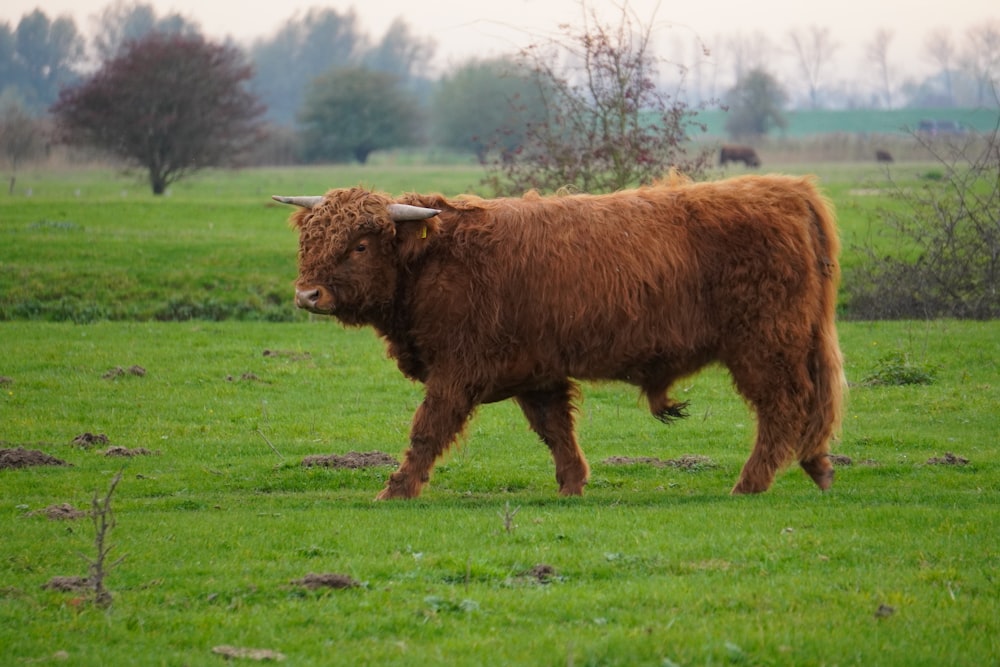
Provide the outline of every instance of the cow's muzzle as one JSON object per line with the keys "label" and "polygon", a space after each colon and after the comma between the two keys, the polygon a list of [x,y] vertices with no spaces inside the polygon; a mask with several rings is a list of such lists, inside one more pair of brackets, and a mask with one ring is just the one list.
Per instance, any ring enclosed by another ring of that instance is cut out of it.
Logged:
{"label": "cow's muzzle", "polygon": [[318,288],[308,288],[306,289],[297,289],[295,295],[295,303],[297,307],[313,312],[321,312],[320,302],[323,295],[322,291]]}

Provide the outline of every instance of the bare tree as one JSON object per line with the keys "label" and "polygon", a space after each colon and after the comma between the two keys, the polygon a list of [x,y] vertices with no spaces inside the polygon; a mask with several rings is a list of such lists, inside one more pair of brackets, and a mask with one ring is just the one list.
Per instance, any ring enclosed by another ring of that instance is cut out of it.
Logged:
{"label": "bare tree", "polygon": [[799,28],[791,30],[788,34],[800,69],[808,85],[810,105],[813,110],[819,108],[819,92],[825,68],[829,65],[832,60],[833,56],[840,46],[832,37],[829,28],[813,25],[806,28]]}
{"label": "bare tree", "polygon": [[382,39],[369,50],[362,58],[362,62],[370,69],[395,75],[400,81],[405,83],[427,71],[436,48],[434,39],[417,35],[406,21],[397,17],[390,25]]}
{"label": "bare tree", "polygon": [[956,52],[956,48],[950,32],[947,28],[939,28],[929,32],[924,41],[924,46],[927,51],[927,56],[940,71],[940,74],[944,77],[945,93],[948,100],[953,103],[952,70]]}
{"label": "bare tree", "polygon": [[697,112],[682,101],[656,88],[658,62],[652,51],[650,27],[641,24],[624,5],[617,24],[603,22],[591,11],[582,27],[562,26],[564,37],[528,47],[520,54],[520,62],[538,85],[546,116],[526,129],[523,145],[514,151],[494,150],[495,160],[487,165],[487,177],[483,182],[498,193],[519,194],[529,189],[552,191],[567,188],[588,192],[606,192],[653,181],[674,166],[692,177],[702,174],[709,159],[708,150],[690,146],[690,135],[705,128],[695,120]]}
{"label": "bare tree", "polygon": [[[943,177],[915,185],[909,180],[900,183],[890,176],[890,192],[894,204],[877,212],[880,247],[864,246],[864,260],[855,267],[845,281],[847,313],[857,319],[900,319],[952,317],[987,320],[1000,317],[1000,186],[1000,116],[991,131],[982,133],[972,132],[936,138],[916,132],[911,136],[934,160]],[[896,248],[887,252],[884,243],[895,241]]]}
{"label": "bare tree", "polygon": [[732,68],[733,80],[740,83],[750,71],[769,69],[775,49],[774,45],[766,35],[760,31],[755,31],[751,33],[735,33],[726,40],[726,45],[728,49]]}
{"label": "bare tree", "polygon": [[696,35],[690,41],[691,54],[691,82],[690,89],[693,103],[698,103],[715,98],[715,78],[716,66],[712,59],[712,52],[709,46]]}
{"label": "bare tree", "polygon": [[15,188],[17,171],[22,162],[35,156],[39,151],[43,143],[44,133],[42,123],[30,115],[21,102],[12,92],[6,91],[0,95],[0,153],[7,161],[11,168],[8,193],[12,194]]}
{"label": "bare tree", "polygon": [[126,559],[124,555],[109,564],[108,557],[113,547],[108,541],[108,534],[117,525],[111,503],[111,499],[116,487],[121,480],[124,470],[120,470],[113,479],[106,495],[101,499],[96,491],[92,500],[90,515],[94,526],[95,534],[94,543],[96,555],[92,558],[83,553],[79,554],[89,565],[89,575],[86,580],[94,591],[94,601],[97,606],[104,608],[109,607],[112,602],[112,596],[105,586],[105,580],[109,571]]}
{"label": "bare tree", "polygon": [[976,104],[982,106],[987,103],[989,95],[1000,81],[1000,21],[991,20],[968,29],[962,59],[969,70],[976,84]]}
{"label": "bare tree", "polygon": [[199,25],[175,13],[158,18],[156,9],[151,3],[132,0],[116,0],[90,17],[94,35],[92,45],[98,59],[103,62],[116,56],[127,43],[138,40],[154,31],[168,34],[195,35],[200,34]]}
{"label": "bare tree", "polygon": [[893,71],[889,61],[889,51],[894,35],[893,31],[883,28],[879,28],[873,37],[872,41],[867,44],[865,52],[868,62],[874,66],[879,79],[879,83],[881,90],[880,95],[886,109],[893,109]]}

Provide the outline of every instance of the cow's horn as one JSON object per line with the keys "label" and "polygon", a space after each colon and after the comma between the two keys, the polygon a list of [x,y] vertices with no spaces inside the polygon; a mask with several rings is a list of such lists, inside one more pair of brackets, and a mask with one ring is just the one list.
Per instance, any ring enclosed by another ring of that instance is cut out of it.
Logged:
{"label": "cow's horn", "polygon": [[396,222],[423,220],[430,218],[440,213],[440,210],[409,205],[399,204],[389,204],[387,208],[391,219]]}
{"label": "cow's horn", "polygon": [[273,195],[272,199],[279,202],[298,206],[310,209],[323,200],[323,196],[294,196],[292,197]]}

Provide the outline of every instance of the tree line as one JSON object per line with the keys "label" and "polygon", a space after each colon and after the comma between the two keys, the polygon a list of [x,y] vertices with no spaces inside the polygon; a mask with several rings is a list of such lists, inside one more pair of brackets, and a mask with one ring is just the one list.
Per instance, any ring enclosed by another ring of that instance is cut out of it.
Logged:
{"label": "tree line", "polygon": [[[435,81],[427,77],[435,43],[417,35],[399,18],[375,41],[362,34],[355,13],[318,8],[286,21],[272,37],[257,40],[247,48],[206,40],[197,27],[177,15],[158,16],[150,5],[117,3],[106,8],[100,18],[102,30],[92,49],[98,55],[96,69],[85,73],[71,64],[84,51],[81,37],[67,18],[50,21],[40,9],[23,18],[14,34],[35,25],[38,71],[60,72],[57,86],[33,85],[31,76],[4,80],[0,132],[4,137],[25,136],[26,111],[49,118],[48,140],[97,148],[147,172],[155,194],[197,168],[250,160],[258,163],[354,161],[364,163],[375,150],[429,143],[471,154],[491,169],[495,188],[540,180],[539,162],[561,173],[551,181],[584,188],[623,186],[681,162],[694,111],[658,90],[649,31],[623,10],[618,26],[595,25],[594,34],[564,34],[566,42],[600,37],[586,73],[571,63],[556,69],[540,54],[468,62]],[[582,90],[579,82],[621,66],[626,61],[630,74]],[[5,149],[13,164],[26,147],[11,144]],[[23,60],[16,50],[8,63]]]}
{"label": "tree line", "polygon": [[[632,89],[587,89],[601,70],[579,71],[579,49],[565,49],[562,58],[541,51],[560,44],[534,45],[508,57],[463,62],[435,80],[428,76],[436,43],[415,33],[400,17],[376,40],[364,33],[355,12],[316,8],[288,20],[273,33],[246,46],[205,39],[198,25],[177,14],[159,15],[152,5],[118,0],[94,17],[99,29],[88,46],[71,18],[50,19],[40,8],[24,16],[16,26],[0,25],[0,145],[16,173],[17,162],[51,140],[97,146],[118,157],[148,167],[154,192],[195,168],[237,159],[266,163],[366,161],[373,151],[428,143],[468,153],[508,180],[525,181],[516,171],[528,159],[561,163],[552,167],[564,183],[593,184],[579,167],[584,161],[627,174],[615,145],[634,147],[627,158],[641,165],[657,161],[697,132],[696,110],[720,103],[729,108],[727,130],[735,138],[757,137],[784,125],[782,111],[801,90],[788,91],[768,65],[774,47],[763,38],[729,42],[718,62],[732,62],[735,82],[716,98],[705,98],[703,77],[698,67],[669,67],[687,80],[669,81],[651,65],[658,63],[651,34],[624,6],[618,26],[603,25],[593,17],[597,34],[562,34],[563,43],[602,49],[610,67],[630,66]],[[946,78],[950,90],[971,77],[984,87],[1000,69],[1000,26],[990,23],[977,28],[976,57],[969,61],[941,31],[927,41],[941,72],[925,84],[925,89]],[[828,95],[830,59],[838,47],[827,29],[789,32],[810,106],[821,106]],[[888,57],[891,32],[878,33],[870,53],[891,100],[893,74]],[[651,152],[642,150],[656,135],[651,126],[666,134],[668,141]],[[54,131],[38,129],[39,117],[55,123]],[[610,115],[633,122],[601,124]],[[620,129],[613,138],[606,134],[611,124]]]}

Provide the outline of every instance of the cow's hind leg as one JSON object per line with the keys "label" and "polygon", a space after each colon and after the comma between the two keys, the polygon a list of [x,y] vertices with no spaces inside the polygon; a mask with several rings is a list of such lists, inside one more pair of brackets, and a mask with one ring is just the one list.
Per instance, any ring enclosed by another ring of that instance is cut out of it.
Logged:
{"label": "cow's hind leg", "polygon": [[813,382],[813,389],[808,411],[808,419],[802,436],[799,457],[799,464],[821,490],[827,491],[833,484],[834,470],[829,455],[830,441],[840,424],[846,380],[843,373],[842,357],[834,328],[831,323],[825,327],[819,327],[815,334],[814,349],[810,352],[809,372]]}
{"label": "cow's hind leg", "polygon": [[792,448],[788,438],[786,421],[783,417],[766,408],[757,408],[758,420],[757,437],[753,451],[743,467],[737,481],[732,490],[733,495],[759,493],[764,492],[771,486],[777,473],[790,459]]}
{"label": "cow's hind leg", "polygon": [[411,427],[410,446],[405,453],[405,458],[399,469],[390,476],[383,491],[377,496],[377,500],[417,497],[425,484],[429,481],[430,473],[436,460],[451,444],[466,424],[474,406],[473,400],[463,393],[444,391],[429,387],[424,400],[417,410]]}
{"label": "cow's hind leg", "polygon": [[825,491],[831,488],[834,477],[834,470],[827,454],[822,454],[807,460],[800,460],[800,465],[821,490]]}
{"label": "cow's hind leg", "polygon": [[[819,488],[824,491],[831,489],[834,478],[834,468],[829,458],[830,440],[839,417],[840,403],[840,387],[835,387],[836,394],[831,396],[829,391],[824,394],[819,383],[815,383],[815,390],[811,393],[806,424],[800,439],[800,447],[798,452],[799,464]],[[839,382],[839,378],[828,380],[821,378],[821,382],[826,380],[829,385]]]}
{"label": "cow's hind leg", "polygon": [[732,490],[733,494],[761,493],[769,488],[779,470],[794,458],[800,449],[799,442],[808,421],[808,401],[813,389],[804,362],[800,363],[793,352],[787,350],[767,356],[758,350],[753,357],[744,359],[742,363],[728,364],[738,389],[753,407],[757,415],[757,434],[753,450]]}
{"label": "cow's hind leg", "polygon": [[547,389],[524,392],[515,397],[532,428],[551,451],[556,466],[556,477],[562,495],[581,495],[589,477],[589,467],[575,437],[573,415],[573,401],[577,396],[577,389],[572,383],[566,382]]}

